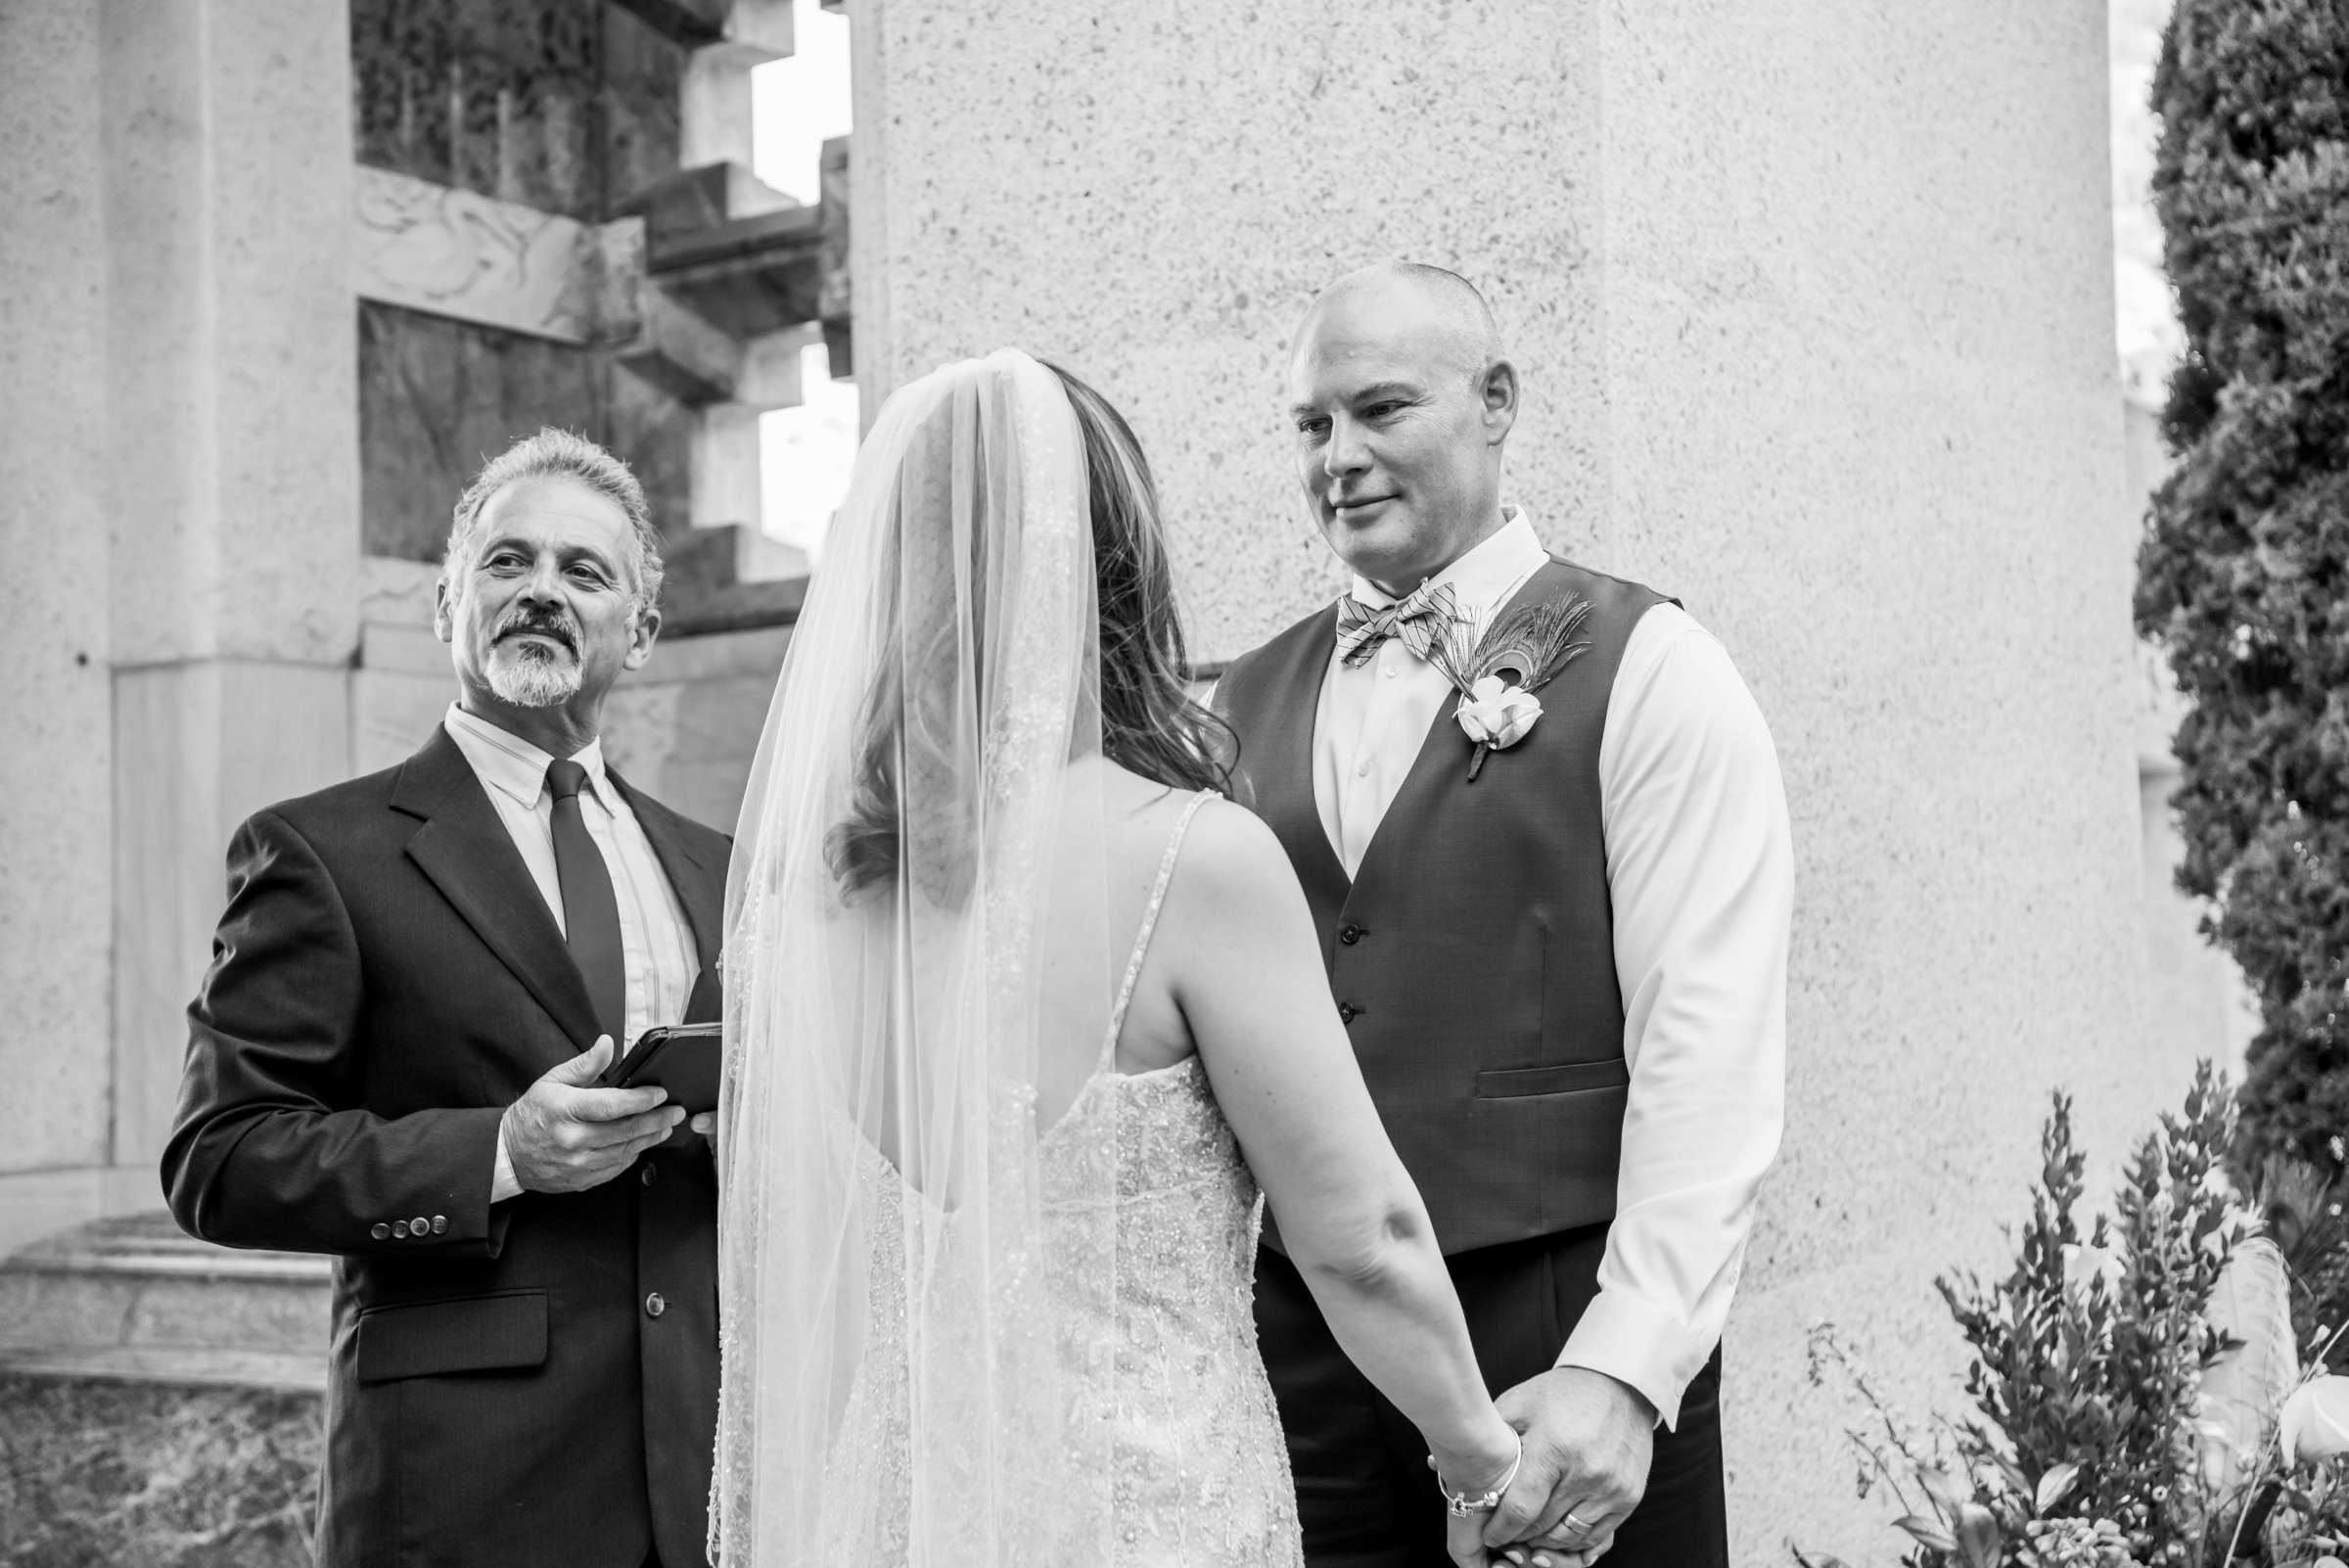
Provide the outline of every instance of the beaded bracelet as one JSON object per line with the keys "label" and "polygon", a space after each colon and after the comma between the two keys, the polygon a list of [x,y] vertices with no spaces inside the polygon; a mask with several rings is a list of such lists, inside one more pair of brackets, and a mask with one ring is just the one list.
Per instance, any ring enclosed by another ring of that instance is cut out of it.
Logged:
{"label": "beaded bracelet", "polygon": [[[1448,1514],[1456,1518],[1465,1518],[1475,1513],[1495,1511],[1515,1478],[1521,1465],[1524,1452],[1523,1440],[1520,1434],[1517,1440],[1517,1453],[1507,1470],[1493,1489],[1477,1497],[1454,1492],[1444,1479],[1440,1471],[1436,1471],[1436,1483],[1446,1502]],[[1434,1469],[1434,1458],[1430,1455],[1430,1467]]]}

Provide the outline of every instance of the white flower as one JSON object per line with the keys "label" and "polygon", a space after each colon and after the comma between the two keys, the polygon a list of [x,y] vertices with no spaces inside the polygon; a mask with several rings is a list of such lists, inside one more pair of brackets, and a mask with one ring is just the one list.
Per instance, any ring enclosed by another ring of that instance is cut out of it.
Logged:
{"label": "white flower", "polygon": [[2061,1250],[2065,1288],[2068,1293],[2084,1297],[2088,1294],[2092,1280],[2103,1279],[2108,1297],[2117,1290],[2125,1274],[2125,1265],[2113,1250],[2090,1244],[2064,1244]]}
{"label": "white flower", "polygon": [[1499,750],[1513,746],[1528,733],[1543,712],[1538,696],[1520,687],[1508,686],[1498,675],[1489,675],[1477,681],[1457,710],[1458,724],[1472,741]]}
{"label": "white flower", "polygon": [[2279,1415],[2280,1443],[2286,1457],[2296,1464],[2311,1465],[2349,1453],[2349,1376],[2327,1375],[2305,1381],[2285,1400]]}

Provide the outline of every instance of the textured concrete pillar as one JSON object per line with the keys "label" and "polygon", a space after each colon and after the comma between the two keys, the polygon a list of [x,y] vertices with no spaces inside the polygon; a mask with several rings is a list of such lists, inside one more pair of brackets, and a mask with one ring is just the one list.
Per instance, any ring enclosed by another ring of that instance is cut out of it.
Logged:
{"label": "textured concrete pillar", "polygon": [[135,1169],[159,1153],[184,1044],[183,1010],[204,968],[222,895],[221,851],[232,824],[261,804],[343,777],[348,752],[347,669],[356,641],[358,529],[349,48],[344,6],[262,9],[216,0],[169,6],[109,0],[103,16],[106,403],[106,508],[111,521],[115,822],[113,1162]]}
{"label": "textured concrete pillar", "polygon": [[99,27],[93,9],[74,0],[28,0],[0,11],[0,1012],[11,1020],[0,1045],[0,1254],[29,1233],[77,1217],[88,1183],[68,1173],[105,1163],[109,1121],[108,1022],[110,723],[104,337],[97,310],[108,263],[100,167]]}
{"label": "textured concrete pillar", "polygon": [[1831,1317],[1911,1409],[1956,1406],[1960,1347],[1930,1285],[1937,1270],[2000,1260],[1999,1223],[2019,1209],[2049,1090],[2069,1085],[2106,1166],[2185,1082],[2184,1050],[2145,1034],[2121,428],[2111,320],[2103,7],[2089,0],[1994,0],[1959,11],[1769,0],[1753,5],[1373,1],[1343,13],[1298,0],[1107,7],[1025,0],[978,11],[870,0],[858,22],[855,225],[858,364],[868,402],[944,359],[1011,343],[1067,359],[1132,416],[1163,481],[1200,652],[1226,658],[1297,616],[1340,580],[1293,498],[1278,400],[1288,336],[1313,290],[1347,267],[1397,254],[1457,267],[1487,287],[1529,389],[1508,481],[1558,549],[1675,593],[1727,642],[1769,715],[1785,764],[1798,849],[1789,1126],[1729,1332],[1727,1404],[1736,1561],[1781,1561],[1786,1538],[1857,1560],[1897,1554],[1882,1503],[1852,1500],[1839,1403],[1804,1380],[1805,1330]]}

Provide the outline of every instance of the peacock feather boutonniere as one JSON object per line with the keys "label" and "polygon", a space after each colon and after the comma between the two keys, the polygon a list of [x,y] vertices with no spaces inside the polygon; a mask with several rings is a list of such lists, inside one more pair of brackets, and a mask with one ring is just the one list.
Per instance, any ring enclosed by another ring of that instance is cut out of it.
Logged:
{"label": "peacock feather boutonniere", "polygon": [[1490,752],[1515,746],[1532,728],[1543,712],[1536,692],[1589,648],[1581,634],[1592,608],[1588,600],[1570,597],[1507,610],[1479,636],[1473,624],[1456,623],[1431,651],[1431,660],[1461,695],[1456,719],[1474,746],[1466,779],[1474,783]]}

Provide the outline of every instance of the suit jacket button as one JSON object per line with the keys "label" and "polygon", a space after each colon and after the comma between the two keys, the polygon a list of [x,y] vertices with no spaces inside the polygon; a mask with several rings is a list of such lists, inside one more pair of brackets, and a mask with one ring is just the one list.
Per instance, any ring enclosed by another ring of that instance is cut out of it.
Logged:
{"label": "suit jacket button", "polygon": [[648,1161],[641,1166],[639,1178],[642,1185],[649,1186],[655,1183],[657,1173],[656,1167]]}
{"label": "suit jacket button", "polygon": [[1361,1009],[1350,1003],[1342,1003],[1338,1010],[1343,1023],[1350,1024],[1361,1013]]}
{"label": "suit jacket button", "polygon": [[387,1222],[378,1222],[371,1226],[370,1231],[371,1238],[379,1241],[390,1239],[392,1233],[391,1225]]}
{"label": "suit jacket button", "polygon": [[409,1223],[410,1234],[419,1236],[431,1233],[431,1224],[429,1219],[420,1216],[411,1220]]}
{"label": "suit jacket button", "polygon": [[402,1220],[393,1222],[391,1228],[393,1238],[405,1238],[409,1233],[409,1222]]}
{"label": "suit jacket button", "polygon": [[1338,936],[1341,943],[1348,945],[1356,945],[1366,933],[1365,929],[1351,923],[1341,929]]}
{"label": "suit jacket button", "polygon": [[437,1215],[431,1218],[430,1228],[431,1233],[436,1235],[444,1234],[447,1224],[445,1216]]}
{"label": "suit jacket button", "polygon": [[657,1318],[665,1313],[667,1304],[662,1294],[656,1291],[648,1294],[644,1302],[644,1311],[649,1317]]}

